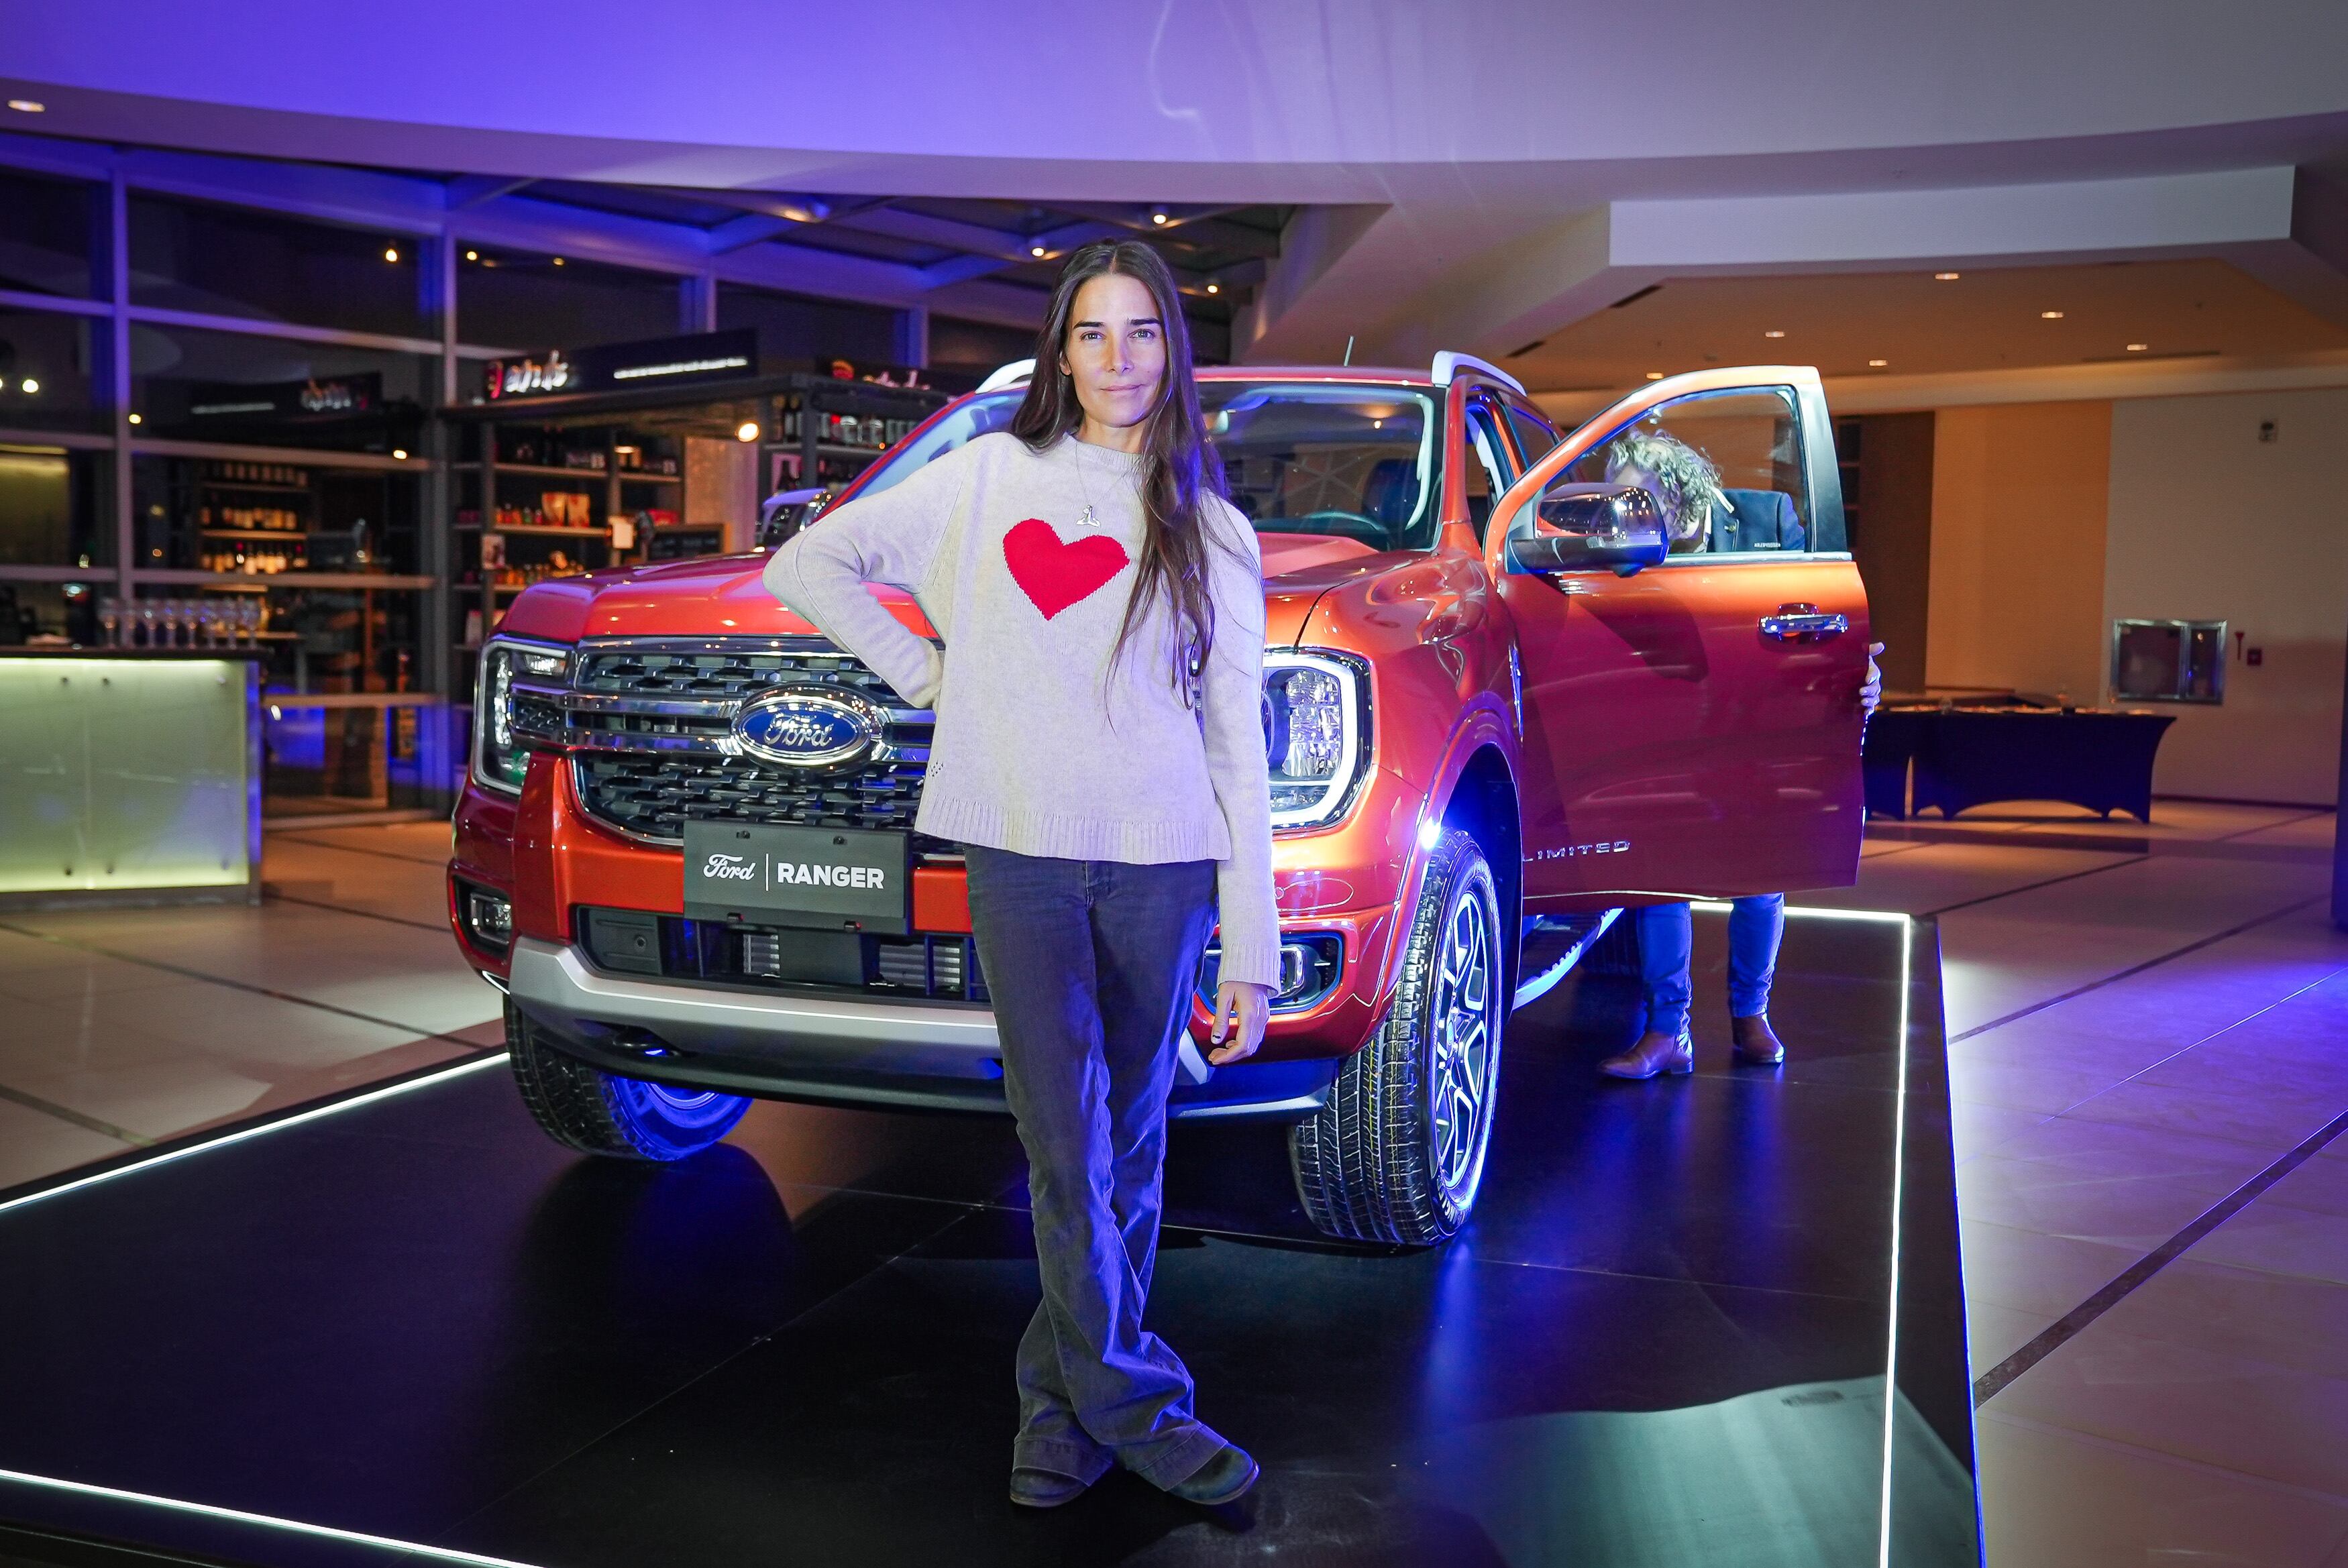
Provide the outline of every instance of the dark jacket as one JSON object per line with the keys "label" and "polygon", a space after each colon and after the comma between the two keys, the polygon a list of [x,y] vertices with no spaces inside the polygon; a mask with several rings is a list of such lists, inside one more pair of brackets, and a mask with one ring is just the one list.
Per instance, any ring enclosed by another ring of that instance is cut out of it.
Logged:
{"label": "dark jacket", "polygon": [[1714,553],[1758,550],[1800,551],[1806,548],[1806,532],[1789,496],[1776,490],[1723,488],[1729,508],[1714,507],[1707,549]]}

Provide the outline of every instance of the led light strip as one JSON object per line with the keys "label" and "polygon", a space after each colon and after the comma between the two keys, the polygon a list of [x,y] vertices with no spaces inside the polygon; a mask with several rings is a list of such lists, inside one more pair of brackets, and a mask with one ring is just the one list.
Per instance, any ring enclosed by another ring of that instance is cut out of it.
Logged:
{"label": "led light strip", "polygon": [[113,1501],[134,1503],[210,1518],[400,1552],[444,1562],[477,1565],[480,1568],[536,1568],[515,1561],[233,1509],[1,1469],[0,1482],[14,1482]]}
{"label": "led light strip", "polygon": [[[1910,923],[1911,917],[1899,912],[1787,905],[1783,910],[1787,918],[1808,918],[1900,925],[1906,928]],[[1730,913],[1734,907],[1732,902],[1716,900],[1693,901],[1690,907],[1710,913]]]}
{"label": "led light strip", "polygon": [[506,1061],[508,1052],[501,1050],[437,1071],[283,1117],[237,1129],[221,1136],[172,1150],[0,1203],[2,1214],[195,1155],[242,1143],[438,1084]]}
{"label": "led light strip", "polygon": [[1890,1568],[1891,1561],[1891,1523],[1894,1426],[1897,1405],[1897,1370],[1906,1098],[1908,1090],[1913,923],[1902,916],[1901,973],[1894,1128],[1887,1354],[1879,1559],[1879,1568]]}

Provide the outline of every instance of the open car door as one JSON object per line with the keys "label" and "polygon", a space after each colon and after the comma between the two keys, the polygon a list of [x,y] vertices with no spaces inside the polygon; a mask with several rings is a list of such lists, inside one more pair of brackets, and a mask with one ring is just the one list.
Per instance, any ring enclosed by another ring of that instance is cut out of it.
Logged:
{"label": "open car door", "polygon": [[1578,428],[1537,462],[1494,505],[1486,560],[1513,620],[1520,665],[1526,891],[1529,910],[1595,907],[1645,897],[1721,897],[1851,885],[1863,823],[1859,701],[1869,637],[1864,592],[1848,548],[1831,427],[1817,372],[1798,367],[1749,367],[1676,375],[1644,387]]}

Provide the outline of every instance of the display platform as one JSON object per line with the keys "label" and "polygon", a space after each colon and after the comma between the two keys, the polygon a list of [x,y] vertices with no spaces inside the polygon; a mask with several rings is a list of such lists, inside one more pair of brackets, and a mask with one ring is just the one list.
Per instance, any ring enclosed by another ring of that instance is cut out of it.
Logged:
{"label": "display platform", "polygon": [[1580,973],[1513,1019],[1487,1185],[1470,1229],[1447,1248],[1405,1253],[1334,1245],[1312,1232],[1293,1196],[1278,1128],[1192,1123],[1174,1132],[1168,1222],[1149,1317],[1198,1375],[1201,1414],[1263,1460],[1264,1481],[1242,1504],[1209,1515],[1117,1474],[1066,1509],[1028,1514],[1003,1497],[1014,1412],[1009,1356],[1036,1296],[1016,1142],[1004,1121],[759,1105],[727,1145],[665,1169],[571,1156],[531,1126],[499,1059],[469,1064],[77,1185],[0,1198],[0,1562],[313,1565],[502,1562],[544,1568],[1280,1562],[1317,1564],[1952,1565],[1979,1562],[1936,939],[1929,922],[1795,913],[1772,1013],[1794,1056],[1782,1071],[1727,1064],[1720,913],[1698,914],[1699,1073],[1641,1085],[1600,1081],[1592,1068],[1633,1029],[1629,979]]}

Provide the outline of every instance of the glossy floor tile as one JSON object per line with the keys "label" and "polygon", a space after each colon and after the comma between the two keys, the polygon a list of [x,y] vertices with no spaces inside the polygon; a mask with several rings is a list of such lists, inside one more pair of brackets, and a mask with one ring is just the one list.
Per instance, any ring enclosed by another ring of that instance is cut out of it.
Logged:
{"label": "glossy floor tile", "polygon": [[[0,1187],[37,1177],[128,1146],[309,1101],[502,1043],[499,999],[460,960],[443,923],[446,823],[312,829],[266,835],[262,905],[0,914],[0,1094],[58,1123],[0,1142]],[[89,1142],[93,1127],[121,1134],[110,1148]]]}
{"label": "glossy floor tile", "polygon": [[[1014,1423],[1008,1355],[1037,1297],[1018,1145],[1004,1122],[761,1105],[727,1144],[673,1168],[572,1157],[532,1127],[500,1062],[440,1075],[393,1096],[0,1214],[0,1468],[279,1515],[537,1564],[767,1562],[841,1563],[1187,1562],[1853,1564],[1879,1562],[1885,1432],[1890,1430],[1896,1560],[1954,1567],[1976,1556],[1954,1208],[1932,955],[1890,924],[1804,928],[1809,964],[1781,977],[1802,1071],[1731,1070],[1716,1037],[1694,1079],[1625,1086],[1591,1071],[1634,1027],[1626,982],[1589,975],[1521,1012],[1507,1050],[1502,1117],[1477,1219],[1452,1246],[1415,1251],[1333,1245],[1303,1223],[1276,1125],[1179,1127],[1151,1321],[1197,1374],[1202,1415],[1260,1454],[1268,1478],[1244,1509],[1210,1518],[1119,1476],[1059,1515],[1026,1517],[1002,1498]],[[317,1542],[221,1541],[214,1522],[0,1489],[0,1513],[259,1562],[305,1563]],[[1899,1395],[1886,1411],[1894,1190],[1902,1194]],[[1721,920],[1699,917],[1698,983],[1721,983]]]}
{"label": "glossy floor tile", "polygon": [[[1977,1423],[1988,1562],[1995,1568],[2174,1563],[2315,1564],[2348,1561],[2348,1472],[2337,1464],[2348,1387],[2348,1141],[2274,1176],[2348,1109],[2348,936],[2330,927],[2323,906],[2333,827],[2331,814],[2161,801],[2148,827],[2024,806],[1997,820],[1919,825],[1916,838],[1878,837],[1894,854],[1865,859],[1859,886],[1835,899],[1854,907],[1939,909],[1952,1033],[1949,1055],[1972,1368],[1984,1377],[2184,1234],[2208,1233],[2131,1288],[1986,1399]],[[2203,1216],[2257,1193],[2213,1230]]]}

